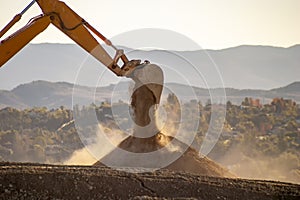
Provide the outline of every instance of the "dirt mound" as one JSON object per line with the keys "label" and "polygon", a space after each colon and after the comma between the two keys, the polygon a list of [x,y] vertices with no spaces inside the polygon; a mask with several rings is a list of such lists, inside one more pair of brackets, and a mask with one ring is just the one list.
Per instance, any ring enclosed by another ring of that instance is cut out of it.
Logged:
{"label": "dirt mound", "polygon": [[0,163],[0,199],[100,199],[207,199],[211,200],[226,199],[264,200],[281,199],[298,200],[300,196],[300,185],[280,182],[233,179],[191,175],[187,173],[173,172],[166,170],[162,170],[151,173],[136,174],[113,170],[105,167],[44,165],[39,164],[9,163]]}
{"label": "dirt mound", "polygon": [[[99,161],[94,164],[94,166],[103,166],[103,163],[109,163],[109,165],[118,168],[131,168],[154,168],[152,169],[160,168],[167,169],[175,171],[180,171],[192,173],[200,175],[204,175],[220,177],[236,177],[227,170],[208,158],[200,156],[199,153],[182,142],[173,137],[159,133],[149,138],[137,138],[133,136],[128,137],[119,144],[117,149],[114,150],[107,155]],[[134,160],[138,158],[130,155],[130,153],[126,154],[126,152],[139,153],[139,154],[144,153],[155,152],[154,156],[150,159],[143,159],[140,163],[140,160]],[[161,166],[166,164],[166,159],[170,159],[169,165]],[[119,148],[126,151],[125,152],[118,149]]]}

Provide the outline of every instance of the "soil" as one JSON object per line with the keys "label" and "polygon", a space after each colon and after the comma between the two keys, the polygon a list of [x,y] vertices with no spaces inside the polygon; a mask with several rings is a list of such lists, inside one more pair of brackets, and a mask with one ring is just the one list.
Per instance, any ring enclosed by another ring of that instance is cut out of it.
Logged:
{"label": "soil", "polygon": [[[178,171],[187,172],[199,175],[203,175],[221,177],[235,177],[235,175],[231,173],[226,169],[210,159],[204,156],[200,156],[198,152],[184,143],[171,136],[167,136],[162,133],[159,133],[149,138],[139,138],[131,136],[122,141],[117,147],[126,151],[127,152],[140,153],[155,152],[155,156],[151,157],[151,159],[140,159],[125,153],[116,149],[111,152],[99,161],[94,164],[94,166],[112,166],[115,168],[124,168],[122,167],[131,168],[159,168],[168,169],[174,171]],[[167,159],[172,159],[175,153],[179,156],[168,164],[164,161]],[[172,141],[172,145],[168,146],[166,145]],[[158,151],[163,148],[165,150]]]}
{"label": "soil", "polygon": [[80,166],[66,166],[23,163],[0,163],[0,199],[208,199],[212,200],[217,199],[243,199],[247,200],[296,199],[300,199],[300,185],[288,183],[269,181],[264,181],[214,177],[194,175],[188,173],[174,172],[166,170],[137,174],[114,170],[104,167]]}
{"label": "soil", "polygon": [[[136,88],[132,95],[132,100],[131,105],[134,112],[133,119],[135,121],[135,125],[133,135],[128,137],[121,142],[117,147],[104,157],[94,164],[94,166],[101,166],[105,165],[109,167],[120,168],[125,168],[168,169],[175,171],[180,171],[192,173],[200,175],[204,175],[222,177],[236,177],[226,169],[204,156],[200,156],[198,152],[184,143],[171,136],[168,136],[160,132],[156,124],[155,105],[157,102],[155,97],[146,84],[140,87],[135,86]],[[146,153],[153,153],[152,156],[146,155]],[[144,154],[138,157],[136,154]]]}

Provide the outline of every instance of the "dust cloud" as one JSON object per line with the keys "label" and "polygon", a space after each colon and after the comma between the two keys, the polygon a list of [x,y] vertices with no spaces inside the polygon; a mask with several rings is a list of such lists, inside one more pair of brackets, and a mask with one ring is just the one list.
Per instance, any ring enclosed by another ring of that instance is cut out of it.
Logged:
{"label": "dust cloud", "polygon": [[[119,143],[127,137],[128,136],[119,130],[114,129],[110,129],[99,124],[98,127],[99,127],[97,135],[102,136],[98,139],[96,143],[91,144],[81,149],[77,150],[71,155],[69,159],[64,162],[63,163],[63,164],[68,165],[92,165],[115,148],[116,148]],[[107,138],[103,140],[102,141],[103,137],[103,136]],[[107,141],[108,142],[103,142],[103,141]]]}
{"label": "dust cloud", "polygon": [[76,150],[68,160],[63,163],[63,164],[68,165],[91,165],[98,160],[89,152],[87,148],[83,148],[79,150]]}
{"label": "dust cloud", "polygon": [[253,156],[248,156],[244,154],[245,150],[245,147],[237,147],[228,151],[225,156],[217,160],[221,164],[225,166],[233,173],[242,178],[252,179],[269,180],[289,182],[300,184],[300,170],[298,167],[299,165],[297,156],[291,153],[285,152],[276,157],[268,156],[257,155]]}

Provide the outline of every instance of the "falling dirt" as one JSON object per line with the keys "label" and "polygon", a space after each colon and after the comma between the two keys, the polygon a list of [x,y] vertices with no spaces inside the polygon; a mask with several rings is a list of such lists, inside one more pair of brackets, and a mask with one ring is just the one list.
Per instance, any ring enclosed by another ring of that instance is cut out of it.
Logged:
{"label": "falling dirt", "polygon": [[[219,177],[235,177],[233,174],[213,161],[204,156],[200,156],[198,152],[184,143],[171,136],[169,136],[161,132],[157,126],[156,121],[156,105],[158,96],[157,98],[146,84],[141,86],[135,87],[135,91],[133,92],[131,105],[133,110],[133,115],[132,117],[135,123],[133,130],[133,134],[125,139],[113,150],[99,161],[94,164],[94,166],[100,166],[105,165],[118,168],[140,168],[167,169],[175,171],[182,171],[201,175],[205,175]],[[149,159],[139,157],[131,156],[130,152],[138,154],[155,152],[153,156]],[[122,153],[124,151],[129,153],[130,154]],[[120,149],[125,150],[120,152]]]}

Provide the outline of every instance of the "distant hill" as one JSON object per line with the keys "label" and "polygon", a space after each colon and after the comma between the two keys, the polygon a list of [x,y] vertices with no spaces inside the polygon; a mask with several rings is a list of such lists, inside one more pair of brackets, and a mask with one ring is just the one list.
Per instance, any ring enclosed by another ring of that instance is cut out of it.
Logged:
{"label": "distant hill", "polygon": [[[0,108],[9,107],[21,108],[36,107],[41,107],[45,106],[49,108],[57,108],[61,106],[68,108],[72,108],[72,99],[74,104],[83,105],[88,105],[94,102],[97,104],[108,99],[114,98],[116,100],[122,99],[123,94],[128,93],[128,82],[123,82],[117,86],[112,84],[112,85],[96,88],[84,86],[74,85],[70,83],[62,82],[34,81],[34,82],[23,84],[9,91],[5,90],[0,91]],[[226,88],[227,99],[235,103],[240,103],[246,97],[259,98],[264,103],[270,102],[273,98],[277,97],[290,98],[300,103],[300,82],[295,82],[284,87],[282,87],[269,90],[252,90],[248,89],[242,90],[240,89]],[[187,93],[190,87],[186,85],[174,83],[168,83],[164,86],[170,90],[175,91],[175,94],[181,97],[181,100],[188,101],[193,99],[194,97]],[[198,98],[204,103],[209,99],[209,91],[206,89],[195,87],[193,89]],[[221,89],[212,89],[212,92],[217,95]]]}
{"label": "distant hill", "polygon": [[[68,108],[72,108],[72,101],[74,84],[63,82],[58,82],[54,83],[46,81],[33,81],[33,82],[25,84],[20,85],[10,91],[0,91],[0,107],[7,107],[7,106],[19,108],[34,107],[41,107],[45,106],[49,108],[57,108],[61,106],[64,106]],[[76,86],[74,92],[74,99],[76,99],[76,103],[82,105],[88,105],[95,101],[93,99],[95,92],[98,92],[98,95],[104,98],[99,99],[103,101],[110,96],[111,90],[110,86],[104,87],[96,91],[95,88],[83,86]]]}
{"label": "distant hill", "polygon": [[[245,45],[221,50],[193,51],[173,51],[153,50],[149,51],[135,50],[125,48],[126,53],[130,59],[146,59],[164,66],[168,66],[170,70],[165,72],[166,82],[182,83],[182,81],[176,79],[175,71],[191,82],[192,85],[199,87],[206,87],[204,79],[207,79],[209,88],[221,87],[218,75],[214,69],[214,63],[217,65],[225,87],[229,88],[246,89],[270,89],[280,87],[296,81],[300,81],[300,45],[296,45],[288,48],[265,46],[254,46]],[[44,80],[52,82],[62,82],[77,83],[81,85],[94,86],[100,76],[106,68],[94,60],[83,50],[78,46],[74,44],[45,44],[29,44],[12,59],[2,67],[0,69],[0,89],[9,90],[21,84],[31,82],[37,80]],[[110,71],[102,75],[103,85],[107,85],[118,82],[121,78],[116,78]],[[198,68],[203,77],[191,70],[192,64]],[[210,57],[215,62],[211,63]]]}

